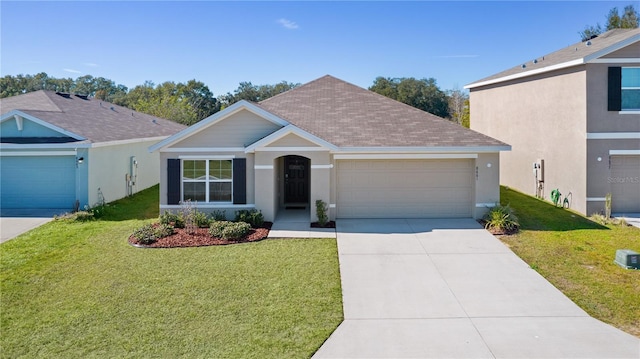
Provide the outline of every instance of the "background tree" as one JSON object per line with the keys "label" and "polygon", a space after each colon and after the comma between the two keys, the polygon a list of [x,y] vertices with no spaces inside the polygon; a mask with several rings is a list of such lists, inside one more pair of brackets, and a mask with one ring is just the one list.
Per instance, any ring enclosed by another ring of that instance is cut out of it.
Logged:
{"label": "background tree", "polygon": [[372,86],[368,88],[370,90],[393,99],[443,118],[449,116],[449,107],[447,95],[437,85],[435,79],[431,78],[418,80],[414,78],[391,78],[377,77]]}
{"label": "background tree", "polygon": [[611,9],[606,17],[607,21],[604,30],[599,24],[586,26],[583,30],[579,32],[582,41],[586,41],[606,31],[619,28],[630,29],[639,27],[639,16],[638,12],[633,5],[629,5],[624,8],[622,16],[620,16],[617,6]]}
{"label": "background tree", "polygon": [[219,97],[218,99],[221,104],[221,108],[225,108],[232,104],[241,100],[245,100],[254,102],[258,102],[274,96],[297,87],[301,85],[298,83],[290,83],[286,81],[283,81],[274,85],[254,85],[250,82],[240,82],[239,86],[233,93],[228,93]]}
{"label": "background tree", "polygon": [[449,108],[449,113],[448,117],[450,120],[462,125],[467,124],[465,127],[469,127],[468,121],[469,115],[469,97],[468,93],[458,88],[451,90],[447,91],[448,102]]}

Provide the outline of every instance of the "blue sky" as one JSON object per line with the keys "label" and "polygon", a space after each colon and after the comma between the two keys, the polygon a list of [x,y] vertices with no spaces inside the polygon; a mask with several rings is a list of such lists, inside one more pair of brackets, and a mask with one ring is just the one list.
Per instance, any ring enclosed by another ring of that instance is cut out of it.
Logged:
{"label": "blue sky", "polygon": [[148,80],[157,84],[166,81],[185,82],[191,79],[202,81],[217,95],[233,91],[241,81],[250,81],[254,84],[273,84],[283,80],[303,83],[328,74],[367,88],[377,76],[398,77],[435,78],[442,90],[461,88],[466,84],[580,41],[578,33],[587,25],[604,24],[606,15],[612,7],[622,8],[635,2],[601,1],[496,1],[334,2],[220,2],[208,1],[186,2],[151,1],[129,2],[39,2],[2,0],[0,4],[1,44],[0,76],[45,72],[51,76],[75,78],[86,74],[107,78],[131,88]]}

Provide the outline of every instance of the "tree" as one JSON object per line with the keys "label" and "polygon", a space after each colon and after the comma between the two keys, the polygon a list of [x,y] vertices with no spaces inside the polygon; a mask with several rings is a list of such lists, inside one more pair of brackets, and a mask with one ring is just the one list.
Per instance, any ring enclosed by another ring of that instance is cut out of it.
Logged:
{"label": "tree", "polygon": [[611,9],[606,17],[607,21],[604,29],[598,24],[585,26],[584,30],[579,32],[582,41],[586,41],[595,37],[606,31],[621,28],[626,29],[639,28],[639,16],[638,12],[633,5],[629,5],[624,8],[623,16],[620,16],[617,6]]}
{"label": "tree", "polygon": [[245,100],[255,102],[259,102],[279,94],[300,86],[300,83],[290,83],[286,81],[283,81],[274,85],[254,85],[250,82],[240,82],[239,86],[233,93],[228,93],[219,97],[218,100],[223,108],[241,100]]}
{"label": "tree", "polygon": [[[465,91],[458,89],[450,90],[447,93],[449,108],[449,114],[448,118],[452,121],[461,124],[468,123],[469,107],[469,96]],[[464,127],[469,127],[468,125]]]}
{"label": "tree", "polygon": [[431,78],[418,80],[414,78],[391,78],[377,77],[369,90],[430,113],[442,117],[447,117],[449,114],[449,106],[447,96],[437,85],[435,79]]}

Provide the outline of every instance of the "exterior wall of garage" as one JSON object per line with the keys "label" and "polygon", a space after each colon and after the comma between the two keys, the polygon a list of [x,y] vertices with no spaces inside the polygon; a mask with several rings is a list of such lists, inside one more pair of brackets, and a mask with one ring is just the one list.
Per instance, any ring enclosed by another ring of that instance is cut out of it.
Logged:
{"label": "exterior wall of garage", "polygon": [[[111,202],[155,185],[159,182],[160,167],[159,162],[159,153],[149,153],[148,147],[158,141],[153,140],[141,142],[94,147],[89,150],[84,162],[88,168],[87,192],[88,192],[87,205],[93,206],[99,203],[99,193],[103,195],[106,202]],[[130,179],[136,184],[128,188],[128,176],[137,175],[137,178]],[[137,163],[137,170],[132,168],[133,156]]]}

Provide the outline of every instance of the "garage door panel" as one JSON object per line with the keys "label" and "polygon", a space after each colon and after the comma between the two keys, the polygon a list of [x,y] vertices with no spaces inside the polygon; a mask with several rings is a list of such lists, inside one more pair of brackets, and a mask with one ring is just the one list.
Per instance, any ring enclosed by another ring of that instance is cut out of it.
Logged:
{"label": "garage door panel", "polygon": [[625,212],[629,213],[636,212],[640,212],[640,156],[611,156],[611,174],[609,180],[611,184],[612,208],[612,212]]}
{"label": "garage door panel", "polygon": [[4,209],[43,208],[72,209],[75,201],[75,160],[74,156],[17,157],[3,156],[1,160],[0,177],[0,204]]}
{"label": "garage door panel", "polygon": [[422,218],[471,217],[471,202],[474,197],[473,188],[473,160],[407,160],[403,161],[373,160],[344,160],[337,163],[337,209],[339,218],[387,218],[391,217]]}

